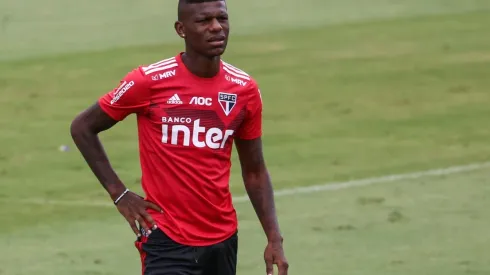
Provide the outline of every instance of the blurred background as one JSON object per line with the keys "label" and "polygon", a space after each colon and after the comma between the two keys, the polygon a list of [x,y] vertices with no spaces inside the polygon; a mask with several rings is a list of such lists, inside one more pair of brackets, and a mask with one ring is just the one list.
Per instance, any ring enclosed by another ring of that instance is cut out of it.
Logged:
{"label": "blurred background", "polygon": [[[260,85],[264,102],[264,150],[277,194],[277,206],[291,274],[406,275],[490,274],[490,234],[490,157],[490,107],[490,0],[318,0],[248,1],[228,0],[232,35],[224,59],[254,76]],[[50,274],[95,275],[140,274],[139,255],[133,245],[134,236],[72,143],[69,131],[70,122],[77,114],[119,83],[120,79],[132,68],[170,57],[183,50],[183,44],[174,32],[173,24],[176,19],[177,1],[120,1],[0,0],[0,240],[0,275]],[[243,200],[244,193],[239,168],[235,161],[231,185],[240,221],[240,234],[238,275],[266,274],[263,260],[264,234],[249,202]],[[134,116],[101,136],[114,168],[129,187],[140,192],[138,152]]]}

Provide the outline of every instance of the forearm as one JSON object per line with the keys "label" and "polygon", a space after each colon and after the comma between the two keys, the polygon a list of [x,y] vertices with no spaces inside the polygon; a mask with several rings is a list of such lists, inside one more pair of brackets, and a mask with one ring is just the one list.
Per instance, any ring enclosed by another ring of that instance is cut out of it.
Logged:
{"label": "forearm", "polygon": [[260,171],[262,172],[244,174],[245,187],[255,211],[261,223],[268,240],[270,241],[282,241],[282,237],[280,231],[276,213],[273,190],[270,177],[267,171]]}
{"label": "forearm", "polygon": [[114,201],[126,188],[112,168],[102,145],[97,134],[76,123],[73,123],[71,129],[71,134],[74,142],[92,171],[102,185]]}

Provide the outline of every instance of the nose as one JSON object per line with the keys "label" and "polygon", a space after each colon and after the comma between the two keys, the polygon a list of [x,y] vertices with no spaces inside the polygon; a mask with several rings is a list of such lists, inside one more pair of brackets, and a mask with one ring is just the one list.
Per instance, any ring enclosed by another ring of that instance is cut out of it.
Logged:
{"label": "nose", "polygon": [[218,32],[222,30],[223,30],[223,28],[220,22],[215,18],[214,18],[211,23],[210,26],[210,30],[213,32]]}

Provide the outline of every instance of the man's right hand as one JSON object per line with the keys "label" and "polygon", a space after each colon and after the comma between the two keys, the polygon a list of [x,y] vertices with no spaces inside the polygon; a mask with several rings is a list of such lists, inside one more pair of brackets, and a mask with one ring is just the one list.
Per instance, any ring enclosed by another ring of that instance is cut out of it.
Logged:
{"label": "man's right hand", "polygon": [[116,205],[118,210],[124,217],[128,222],[135,234],[139,237],[141,236],[135,221],[138,221],[139,225],[149,234],[151,233],[151,230],[155,230],[157,226],[155,222],[147,211],[148,207],[149,208],[162,213],[162,209],[153,203],[147,201],[142,197],[133,192],[129,192],[123,196]]}

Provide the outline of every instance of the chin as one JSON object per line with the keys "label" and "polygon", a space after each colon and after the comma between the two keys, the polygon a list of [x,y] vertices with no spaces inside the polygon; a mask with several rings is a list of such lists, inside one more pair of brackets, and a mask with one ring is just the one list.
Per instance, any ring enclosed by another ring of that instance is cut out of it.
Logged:
{"label": "chin", "polygon": [[226,49],[227,48],[216,48],[209,50],[206,55],[211,58],[220,56],[224,54]]}

